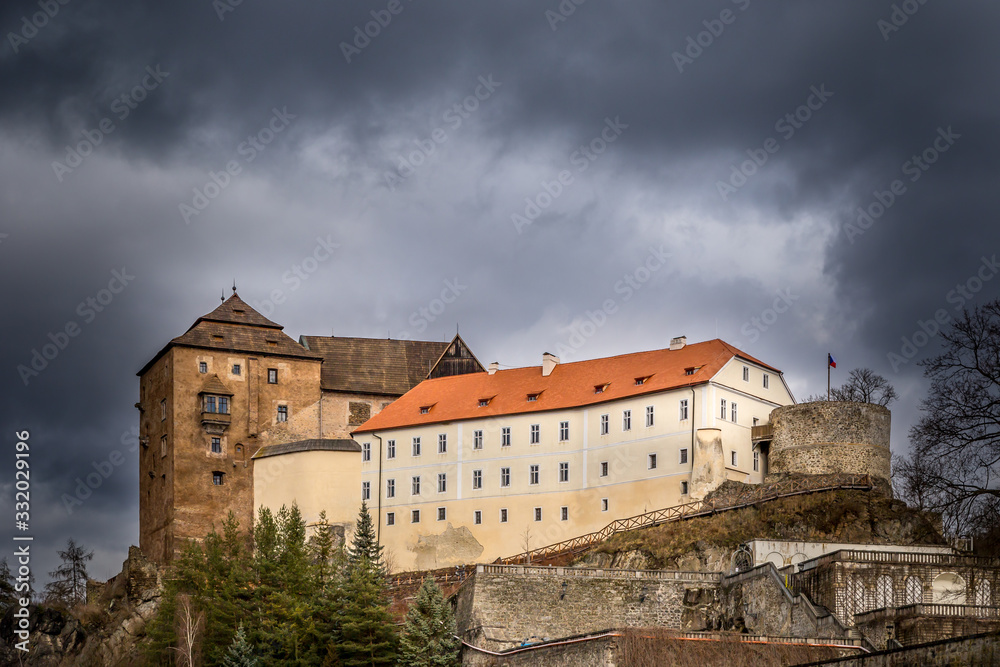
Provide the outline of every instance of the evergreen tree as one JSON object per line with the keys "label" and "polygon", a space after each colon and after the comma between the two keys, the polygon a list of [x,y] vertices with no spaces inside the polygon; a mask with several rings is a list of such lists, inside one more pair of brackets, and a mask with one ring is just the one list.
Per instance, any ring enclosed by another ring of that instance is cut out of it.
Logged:
{"label": "evergreen tree", "polygon": [[17,601],[18,597],[28,597],[24,595],[18,596],[16,592],[16,583],[15,578],[9,568],[6,557],[0,560],[0,617],[2,617],[6,610]]}
{"label": "evergreen tree", "polygon": [[385,580],[380,567],[364,556],[350,565],[344,588],[344,597],[341,609],[341,626],[339,648],[342,664],[348,666],[391,665],[396,663],[398,641],[392,619],[388,611],[388,602],[385,590]]}
{"label": "evergreen tree", "polygon": [[455,618],[450,605],[444,597],[440,588],[432,578],[427,578],[424,582],[407,613],[404,627],[400,639],[400,663],[409,667],[451,667],[459,665],[459,655],[460,643],[456,637],[457,631]]}
{"label": "evergreen tree", "polygon": [[86,600],[87,572],[87,562],[93,559],[93,551],[87,552],[84,547],[77,545],[71,537],[67,542],[66,550],[58,551],[62,564],[48,574],[53,579],[45,586],[46,602],[71,607]]}
{"label": "evergreen tree", "polygon": [[364,559],[374,566],[379,569],[383,568],[382,554],[383,548],[378,542],[374,525],[365,502],[363,502],[359,513],[355,531],[348,552],[348,561],[353,565]]}
{"label": "evergreen tree", "polygon": [[259,661],[247,640],[242,623],[239,626],[227,653],[222,662],[223,667],[258,667]]}

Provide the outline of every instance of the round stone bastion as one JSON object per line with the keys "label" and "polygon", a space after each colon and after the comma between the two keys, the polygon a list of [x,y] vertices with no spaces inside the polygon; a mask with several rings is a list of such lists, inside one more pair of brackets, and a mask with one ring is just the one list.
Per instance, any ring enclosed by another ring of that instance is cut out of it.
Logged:
{"label": "round stone bastion", "polygon": [[769,416],[774,431],[768,458],[770,473],[788,473],[819,474],[840,473],[867,474],[886,480],[890,479],[890,411],[885,407],[868,403],[829,401],[817,401],[775,408]]}

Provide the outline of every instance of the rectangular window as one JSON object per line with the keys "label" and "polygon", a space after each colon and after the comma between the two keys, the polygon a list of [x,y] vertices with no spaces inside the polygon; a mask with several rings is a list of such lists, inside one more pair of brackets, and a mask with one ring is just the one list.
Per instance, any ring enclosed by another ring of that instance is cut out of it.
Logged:
{"label": "rectangular window", "polygon": [[438,507],[437,510],[437,521],[445,521],[447,515],[445,507]]}
{"label": "rectangular window", "polygon": [[412,438],[412,456],[416,457],[421,455],[421,439],[420,435]]}
{"label": "rectangular window", "polygon": [[600,435],[607,435],[609,432],[609,414],[602,414],[600,417]]}
{"label": "rectangular window", "polygon": [[204,396],[204,407],[203,411],[207,413],[216,413],[217,410],[216,405],[216,396]]}
{"label": "rectangular window", "polygon": [[386,483],[386,498],[395,498],[395,479],[388,479]]}
{"label": "rectangular window", "polygon": [[753,472],[759,472],[760,468],[760,451],[753,451]]}
{"label": "rectangular window", "polygon": [[531,464],[529,470],[529,484],[534,485],[539,484],[539,465],[535,464]]}
{"label": "rectangular window", "polygon": [[654,406],[646,406],[646,428],[654,426]]}
{"label": "rectangular window", "polygon": [[371,483],[368,481],[363,481],[362,484],[362,500],[366,501],[371,499]]}
{"label": "rectangular window", "polygon": [[758,426],[759,424],[759,420],[757,417],[753,417],[752,422],[752,426]]}
{"label": "rectangular window", "polygon": [[742,371],[743,377],[743,381],[748,382],[749,380],[749,369],[747,366],[743,366]]}
{"label": "rectangular window", "polygon": [[230,414],[229,405],[229,397],[218,397],[219,414]]}
{"label": "rectangular window", "polygon": [[161,421],[165,420],[167,416],[166,403],[166,399],[162,399],[160,403],[161,413]]}
{"label": "rectangular window", "polygon": [[508,512],[507,508],[501,508],[500,511],[500,523],[506,523],[508,520]]}
{"label": "rectangular window", "polygon": [[474,513],[474,525],[478,525],[482,524],[482,514],[481,510],[475,510]]}
{"label": "rectangular window", "polygon": [[562,421],[559,425],[559,442],[565,442],[569,440],[569,421]]}
{"label": "rectangular window", "polygon": [[211,437],[211,453],[222,453],[221,443],[221,439],[218,437]]}
{"label": "rectangular window", "polygon": [[737,421],[737,403],[732,401],[731,406],[731,421],[736,424]]}
{"label": "rectangular window", "polygon": [[411,511],[411,523],[420,523],[420,510],[416,509]]}
{"label": "rectangular window", "polygon": [[679,464],[683,465],[687,464],[688,460],[688,448],[681,448],[679,451]]}
{"label": "rectangular window", "polygon": [[768,390],[769,386],[769,377],[767,373],[763,374],[763,388]]}
{"label": "rectangular window", "polygon": [[510,487],[510,467],[502,467],[500,477],[500,487]]}
{"label": "rectangular window", "polygon": [[735,450],[731,450],[731,465],[735,468],[738,464],[738,460],[737,453]]}
{"label": "rectangular window", "polygon": [[727,403],[726,399],[721,399],[720,408],[720,416],[724,421],[727,417]]}
{"label": "rectangular window", "polygon": [[569,482],[569,462],[559,462],[559,483]]}
{"label": "rectangular window", "polygon": [[420,495],[420,487],[421,483],[420,476],[413,476],[411,479],[411,495]]}
{"label": "rectangular window", "polygon": [[216,471],[212,473],[213,479],[213,485],[223,485],[224,481],[224,473]]}
{"label": "rectangular window", "polygon": [[648,469],[652,470],[657,468],[657,456],[654,452],[648,455]]}
{"label": "rectangular window", "polygon": [[387,526],[391,526],[395,524],[395,513],[393,512],[387,512],[386,517],[386,524]]}
{"label": "rectangular window", "polygon": [[681,481],[680,484],[680,492],[682,496],[684,495],[688,495],[688,482],[686,481]]}
{"label": "rectangular window", "polygon": [[386,440],[386,459],[394,459],[396,455],[396,443],[394,439]]}
{"label": "rectangular window", "polygon": [[482,489],[482,470],[473,470],[472,479],[472,489]]}
{"label": "rectangular window", "polygon": [[535,507],[534,510],[534,521],[539,522],[542,520],[542,508],[540,507]]}
{"label": "rectangular window", "polygon": [[568,519],[568,506],[562,506],[560,509],[560,520],[563,521],[567,521]]}
{"label": "rectangular window", "polygon": [[287,406],[278,406],[277,411],[277,422],[287,422],[288,416],[288,410]]}
{"label": "rectangular window", "polygon": [[601,501],[601,511],[606,513],[609,509],[609,499],[607,498],[602,498]]}
{"label": "rectangular window", "polygon": [[269,384],[278,384],[278,370],[272,368],[267,370],[268,376],[267,374]]}
{"label": "rectangular window", "polygon": [[482,430],[475,430],[473,440],[473,449],[477,450],[481,450],[483,447],[483,434]]}
{"label": "rectangular window", "polygon": [[600,477],[607,477],[609,473],[609,466],[607,461],[600,462]]}
{"label": "rectangular window", "polygon": [[439,434],[438,439],[438,453],[442,454],[447,452],[447,434]]}
{"label": "rectangular window", "polygon": [[502,427],[501,432],[501,446],[510,446],[510,427]]}
{"label": "rectangular window", "polygon": [[237,376],[241,375],[241,365],[239,364],[234,364],[232,367],[232,374]]}
{"label": "rectangular window", "polygon": [[531,424],[530,427],[530,444],[538,444],[540,441],[540,424]]}
{"label": "rectangular window", "polygon": [[622,431],[629,431],[631,428],[631,410],[624,410],[622,416]]}
{"label": "rectangular window", "polygon": [[683,421],[688,419],[689,412],[688,407],[689,409],[688,399],[681,399],[679,405],[679,420]]}
{"label": "rectangular window", "polygon": [[167,457],[167,436],[165,435],[161,437],[160,444],[160,449],[161,457]]}
{"label": "rectangular window", "polygon": [[203,374],[207,373],[207,363],[205,362],[199,362],[199,372]]}
{"label": "rectangular window", "polygon": [[363,442],[362,445],[362,461],[367,462],[371,460],[371,442]]}
{"label": "rectangular window", "polygon": [[437,485],[438,493],[445,493],[447,490],[447,482],[446,473],[438,473],[437,478]]}

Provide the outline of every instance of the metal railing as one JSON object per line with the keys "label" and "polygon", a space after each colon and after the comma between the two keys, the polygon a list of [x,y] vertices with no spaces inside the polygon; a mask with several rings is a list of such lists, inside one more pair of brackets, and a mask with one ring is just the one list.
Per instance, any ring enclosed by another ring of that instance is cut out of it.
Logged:
{"label": "metal railing", "polygon": [[600,530],[547,546],[495,560],[494,564],[516,564],[542,562],[553,558],[578,554],[618,533],[742,508],[779,498],[839,489],[873,490],[874,485],[870,475],[832,474],[811,476],[758,485],[735,497],[696,501],[649,512],[611,522]]}

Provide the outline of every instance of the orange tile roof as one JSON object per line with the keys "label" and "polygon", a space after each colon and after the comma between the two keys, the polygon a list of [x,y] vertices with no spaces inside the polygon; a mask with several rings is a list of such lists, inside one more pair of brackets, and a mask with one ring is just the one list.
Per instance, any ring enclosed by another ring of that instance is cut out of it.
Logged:
{"label": "orange tile roof", "polygon": [[[594,404],[706,383],[733,357],[739,357],[780,374],[779,370],[752,357],[719,339],[687,345],[679,350],[665,349],[633,353],[598,359],[558,364],[549,376],[543,378],[540,366],[500,370],[492,375],[484,372],[425,380],[356,429],[354,433],[372,432],[377,430],[511,414],[539,412]],[[607,385],[603,392],[595,394],[595,386]],[[485,407],[479,407],[480,399],[491,399]],[[686,369],[698,367],[693,375],[686,375]],[[648,378],[642,385],[636,385],[636,378]],[[421,407],[433,406],[426,414],[421,414]],[[527,401],[528,394],[537,394],[537,400]]]}

